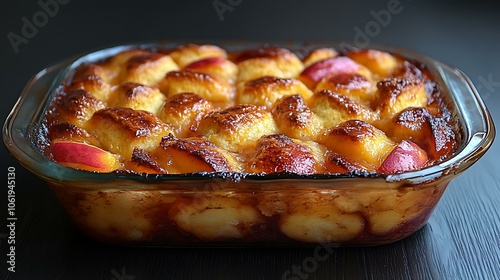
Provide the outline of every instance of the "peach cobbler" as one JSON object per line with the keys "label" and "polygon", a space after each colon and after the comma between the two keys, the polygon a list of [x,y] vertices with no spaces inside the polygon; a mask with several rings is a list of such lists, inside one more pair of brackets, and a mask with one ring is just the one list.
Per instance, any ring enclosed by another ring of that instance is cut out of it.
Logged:
{"label": "peach cobbler", "polygon": [[457,142],[449,112],[440,95],[439,88],[422,65],[387,52],[371,49],[339,52],[330,48],[317,48],[302,57],[286,48],[269,47],[229,52],[217,46],[188,44],[165,50],[130,49],[103,60],[79,65],[58,89],[50,111],[46,116],[47,142],[44,151],[47,157],[65,166],[96,172],[126,171],[142,174],[174,174],[198,172],[236,172],[266,174],[284,172],[303,174],[324,174],[366,172],[389,174],[419,169],[441,160],[453,152]]}
{"label": "peach cobbler", "polygon": [[[425,223],[448,183],[438,181],[423,187],[385,182],[379,174],[386,175],[416,170],[436,164],[450,157],[458,147],[460,138],[455,122],[437,83],[424,65],[396,54],[374,49],[342,51],[319,47],[306,52],[296,52],[280,47],[266,47],[229,51],[217,46],[188,44],[168,49],[127,49],[101,60],[77,64],[57,88],[43,118],[38,145],[46,157],[62,165],[95,173],[114,173],[125,176],[137,185],[133,190],[121,189],[122,181],[111,182],[109,188],[72,188],[56,184],[52,185],[63,206],[89,236],[112,243],[133,241],[138,243],[167,245],[198,244],[269,242],[275,244],[323,242],[329,244],[380,244],[407,236]],[[225,174],[263,178],[252,181],[210,180],[205,174]],[[267,175],[294,175],[296,180],[269,180]],[[340,180],[313,180],[321,176]],[[357,176],[360,180],[344,181]],[[180,178],[168,180],[172,174]]]}

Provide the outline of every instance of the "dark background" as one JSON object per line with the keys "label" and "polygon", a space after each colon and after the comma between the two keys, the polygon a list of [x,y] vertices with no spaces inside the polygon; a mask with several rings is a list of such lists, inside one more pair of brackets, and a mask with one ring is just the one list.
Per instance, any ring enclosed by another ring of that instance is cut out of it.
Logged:
{"label": "dark background", "polygon": [[[373,14],[386,9],[391,1],[283,1],[219,0],[220,3],[235,4],[231,11],[224,12],[221,18],[214,7],[214,1],[155,1],[144,2],[71,0],[66,4],[59,4],[59,11],[15,51],[7,36],[11,32],[21,35],[25,16],[31,23],[34,14],[43,10],[37,1],[2,1],[0,8],[0,88],[1,101],[0,120],[4,120],[30,77],[42,69],[70,56],[116,44],[163,40],[185,40],[199,42],[216,39],[273,40],[359,40],[358,29],[362,30],[375,19]],[[0,196],[0,279],[119,279],[117,275],[124,279],[258,279],[281,279],[283,273],[314,254],[313,249],[208,249],[118,248],[99,244],[80,235],[65,216],[47,185],[22,168],[1,144],[1,176],[7,181],[7,167],[16,167],[16,204],[18,221],[16,231],[16,273],[7,273],[5,227],[7,187],[3,187]],[[327,260],[320,262],[313,272],[302,278],[311,279],[500,279],[500,216],[498,208],[500,201],[500,169],[497,162],[500,144],[495,143],[484,158],[451,183],[428,224],[420,231],[408,238],[390,245],[370,248],[336,248]],[[462,70],[473,80],[496,122],[500,124],[500,115],[498,111],[500,87],[500,5],[484,1],[438,1],[400,0],[400,13],[391,15],[391,19],[368,37],[371,42],[398,46],[419,52]]]}

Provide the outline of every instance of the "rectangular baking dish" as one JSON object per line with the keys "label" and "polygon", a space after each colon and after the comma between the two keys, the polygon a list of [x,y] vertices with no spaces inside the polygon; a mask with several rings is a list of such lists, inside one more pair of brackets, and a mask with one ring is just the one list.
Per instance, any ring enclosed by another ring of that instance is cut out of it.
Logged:
{"label": "rectangular baking dish", "polygon": [[[314,175],[292,175],[288,174],[243,176],[229,173],[201,173],[182,175],[164,175],[144,176],[129,174],[99,174],[67,168],[49,160],[42,155],[34,143],[33,133],[56,87],[81,62],[95,61],[130,48],[172,48],[183,42],[160,43],[119,46],[93,52],[58,63],[41,71],[29,81],[5,122],[3,129],[3,140],[10,153],[26,168],[35,175],[46,181],[75,225],[84,233],[95,240],[114,245],[172,246],[307,246],[320,243],[325,246],[355,246],[378,245],[394,242],[410,235],[418,230],[426,223],[451,180],[475,163],[487,150],[493,142],[495,131],[491,116],[472,83],[461,71],[414,52],[386,46],[368,46],[372,48],[388,51],[425,64],[441,88],[442,93],[458,123],[461,142],[456,152],[445,161],[421,170],[390,175],[358,176]],[[339,47],[341,42],[323,42],[319,43],[273,43],[296,52],[321,47]],[[261,46],[261,42],[205,42],[218,45],[230,51]],[[188,232],[179,228],[172,215],[189,222],[192,227]]]}

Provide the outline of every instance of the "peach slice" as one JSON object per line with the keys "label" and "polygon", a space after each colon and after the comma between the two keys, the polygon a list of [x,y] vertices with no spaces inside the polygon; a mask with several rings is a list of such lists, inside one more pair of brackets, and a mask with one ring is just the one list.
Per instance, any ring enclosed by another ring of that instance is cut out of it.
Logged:
{"label": "peach slice", "polygon": [[97,172],[112,172],[120,167],[118,156],[98,147],[84,143],[68,141],[54,141],[50,147],[50,151],[55,162],[67,167]]}
{"label": "peach slice", "polygon": [[186,66],[184,69],[188,69],[194,71],[206,73],[212,75],[218,76],[224,79],[229,82],[233,82],[237,78],[238,67],[234,63],[229,60],[222,57],[209,57],[199,60],[195,61]]}
{"label": "peach slice", "polygon": [[134,149],[130,160],[125,162],[125,168],[132,170],[136,173],[141,174],[166,174],[170,172],[159,165],[155,157],[150,153],[142,149]]}
{"label": "peach slice", "polygon": [[306,68],[302,72],[298,78],[310,88],[314,88],[316,85],[322,78],[339,74],[344,73],[357,73],[364,68],[363,67],[351,59],[347,57],[340,56],[338,57],[334,57],[322,60],[315,63]]}
{"label": "peach slice", "polygon": [[359,172],[366,172],[366,168],[361,165],[361,164],[339,154],[332,151],[328,151],[326,155],[325,166],[327,170],[331,173],[338,174],[352,173]]}
{"label": "peach slice", "polygon": [[377,171],[380,173],[387,174],[398,173],[418,169],[424,166],[428,159],[427,153],[415,143],[411,141],[403,140],[392,150],[380,166]]}
{"label": "peach slice", "polygon": [[162,138],[159,147],[155,149],[152,153],[156,158],[160,164],[159,165],[170,173],[179,174],[197,172],[220,172],[241,171],[236,158],[225,150],[220,148],[211,142],[202,137],[195,137],[179,139],[170,134]]}
{"label": "peach slice", "polygon": [[218,65],[223,64],[226,60],[225,58],[221,57],[209,57],[199,60],[195,61],[189,64],[184,68],[187,69],[195,69],[202,68],[209,65]]}

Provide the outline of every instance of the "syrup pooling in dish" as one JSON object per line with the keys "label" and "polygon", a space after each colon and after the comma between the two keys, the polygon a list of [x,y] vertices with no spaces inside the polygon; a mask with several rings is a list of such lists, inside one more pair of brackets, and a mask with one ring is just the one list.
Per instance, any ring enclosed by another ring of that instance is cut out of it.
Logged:
{"label": "syrup pooling in dish", "polygon": [[444,104],[437,85],[423,66],[405,58],[378,50],[355,50],[342,52],[329,48],[314,49],[303,57],[285,48],[267,47],[230,52],[218,46],[189,44],[166,50],[135,49],[124,51],[104,60],[79,65],[59,87],[44,120],[44,155],[61,165],[94,172],[124,172],[142,174],[172,174],[221,171],[266,174],[285,172],[301,174],[328,174],[370,172],[389,174],[421,169],[449,157],[457,146],[457,137],[448,109]]}

